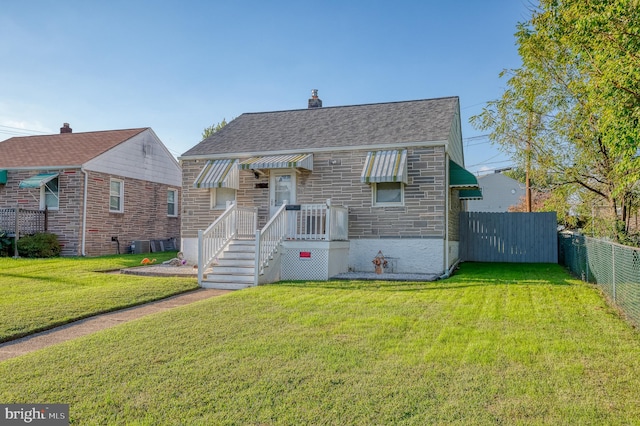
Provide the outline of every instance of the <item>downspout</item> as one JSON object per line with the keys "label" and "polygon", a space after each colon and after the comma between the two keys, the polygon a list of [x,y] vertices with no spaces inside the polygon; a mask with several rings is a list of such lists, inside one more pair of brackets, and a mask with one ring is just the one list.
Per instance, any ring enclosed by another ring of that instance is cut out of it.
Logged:
{"label": "downspout", "polygon": [[445,153],[445,196],[445,227],[444,250],[443,257],[444,263],[443,267],[444,275],[449,276],[448,266],[449,266],[449,219],[450,201],[449,160],[449,155]]}
{"label": "downspout", "polygon": [[87,210],[88,188],[88,173],[81,166],[81,171],[84,175],[83,207],[82,218],[82,223],[81,246],[81,255],[86,257],[85,249],[86,237],[85,239],[86,233],[86,222]]}

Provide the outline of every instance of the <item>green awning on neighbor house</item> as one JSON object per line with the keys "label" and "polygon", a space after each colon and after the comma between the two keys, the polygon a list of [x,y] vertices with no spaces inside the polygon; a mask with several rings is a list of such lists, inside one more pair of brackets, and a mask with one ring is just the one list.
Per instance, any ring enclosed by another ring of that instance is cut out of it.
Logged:
{"label": "green awning on neighbor house", "polygon": [[57,177],[58,177],[58,173],[42,173],[44,174],[39,174],[31,177],[20,182],[19,187],[23,189],[28,188],[39,188],[46,184]]}
{"label": "green awning on neighbor house", "polygon": [[479,200],[483,199],[482,193],[481,189],[461,189],[463,190],[459,190],[459,199],[464,200]]}
{"label": "green awning on neighbor house", "polygon": [[8,174],[7,170],[0,170],[0,184],[6,184],[8,179]]}
{"label": "green awning on neighbor house", "polygon": [[450,159],[449,161],[449,187],[457,189],[478,189],[479,185],[476,177],[470,172]]}

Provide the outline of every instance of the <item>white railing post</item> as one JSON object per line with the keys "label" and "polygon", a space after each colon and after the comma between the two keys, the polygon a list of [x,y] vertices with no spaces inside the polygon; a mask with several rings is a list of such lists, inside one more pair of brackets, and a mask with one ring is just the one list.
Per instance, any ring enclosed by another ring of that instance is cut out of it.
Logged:
{"label": "white railing post", "polygon": [[257,286],[259,281],[260,269],[260,258],[261,236],[261,231],[256,229],[255,234],[255,262],[254,281],[254,285]]}
{"label": "white railing post", "polygon": [[332,222],[331,217],[332,213],[331,204],[331,199],[327,199],[326,202],[325,224],[325,236],[324,240],[331,241],[331,226]]}
{"label": "white railing post", "polygon": [[203,247],[203,231],[199,229],[198,234],[198,258],[197,262],[198,268],[198,285],[201,286],[202,284],[204,271],[203,260],[204,262]]}

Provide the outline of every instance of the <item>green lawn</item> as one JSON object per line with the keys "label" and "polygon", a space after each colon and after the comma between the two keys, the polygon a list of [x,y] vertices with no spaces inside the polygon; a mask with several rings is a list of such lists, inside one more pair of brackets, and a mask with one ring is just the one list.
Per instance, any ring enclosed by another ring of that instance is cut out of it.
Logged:
{"label": "green lawn", "polygon": [[[144,277],[130,275],[108,274],[100,271],[119,269],[134,266],[140,266],[140,262],[146,255],[124,255],[89,258],[20,259],[0,258],[0,342],[99,313],[130,306],[165,297],[191,289],[197,288],[197,279]],[[158,262],[175,257],[175,252],[153,253]]]}
{"label": "green lawn", "polygon": [[557,265],[463,264],[459,272],[448,280],[430,283],[352,282],[279,283],[236,292],[158,314],[24,356],[0,362],[0,401],[4,403],[69,403],[72,424],[173,425],[215,425],[222,424],[283,425],[493,424],[606,425],[640,424],[640,334],[607,306],[596,288],[572,279]]}

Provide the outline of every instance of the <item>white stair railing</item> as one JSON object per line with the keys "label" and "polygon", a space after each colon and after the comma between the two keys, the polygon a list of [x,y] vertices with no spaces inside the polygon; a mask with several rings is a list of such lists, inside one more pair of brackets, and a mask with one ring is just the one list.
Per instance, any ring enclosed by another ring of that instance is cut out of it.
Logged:
{"label": "white stair railing", "polygon": [[205,230],[198,231],[198,283],[201,285],[204,277],[204,272],[231,241],[234,237],[250,237],[254,234],[251,228],[255,229],[257,221],[257,213],[255,208],[238,207],[235,203],[229,203],[226,210]]}
{"label": "white stair railing", "polygon": [[287,235],[287,225],[286,202],[284,202],[277,211],[263,228],[255,232],[256,247],[255,262],[255,273],[254,284],[258,286],[259,276],[263,273],[269,262],[277,251],[279,246]]}
{"label": "white stair railing", "polygon": [[329,199],[326,202],[328,210],[326,228],[326,239],[330,241],[343,240],[348,240],[348,207],[333,205]]}

